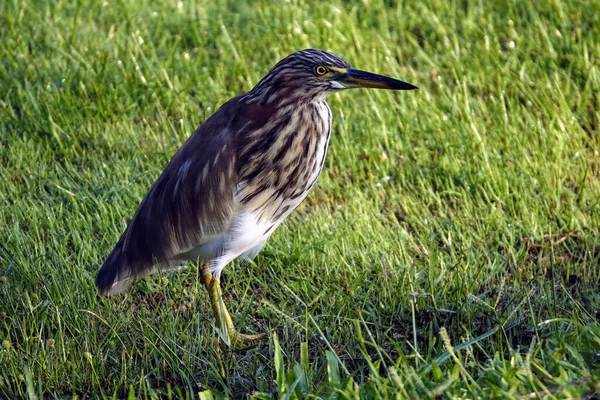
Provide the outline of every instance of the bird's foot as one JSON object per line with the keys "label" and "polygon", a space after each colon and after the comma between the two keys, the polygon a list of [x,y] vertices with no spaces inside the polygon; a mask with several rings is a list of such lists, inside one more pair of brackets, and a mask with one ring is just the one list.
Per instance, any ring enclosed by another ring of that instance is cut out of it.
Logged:
{"label": "bird's foot", "polygon": [[254,334],[241,334],[234,329],[229,331],[227,335],[219,334],[218,338],[215,338],[215,355],[220,375],[224,378],[227,378],[227,369],[223,360],[223,356],[227,350],[242,351],[246,350],[251,347],[250,344],[255,341],[260,340],[266,337],[268,333]]}
{"label": "bird's foot", "polygon": [[227,347],[236,349],[239,345],[244,346],[250,345],[252,341],[253,342],[260,340],[266,337],[267,335],[266,333],[254,334],[245,334],[238,332],[234,329],[229,329],[227,336],[220,334],[221,342]]}

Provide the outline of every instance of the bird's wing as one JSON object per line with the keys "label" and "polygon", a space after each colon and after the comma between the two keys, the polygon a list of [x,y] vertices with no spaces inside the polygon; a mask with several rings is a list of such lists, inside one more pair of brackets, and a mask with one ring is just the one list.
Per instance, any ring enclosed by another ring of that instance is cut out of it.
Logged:
{"label": "bird's wing", "polygon": [[[101,292],[119,292],[125,289],[132,278],[149,273],[157,265],[164,268],[174,261],[177,255],[187,251],[221,235],[227,231],[236,207],[234,193],[238,178],[236,162],[237,147],[236,140],[239,129],[249,129],[247,106],[237,97],[225,104],[199,127],[174,156],[143,199],[130,223],[117,244],[102,266],[96,278],[96,285]],[[252,121],[253,128],[262,121]]]}

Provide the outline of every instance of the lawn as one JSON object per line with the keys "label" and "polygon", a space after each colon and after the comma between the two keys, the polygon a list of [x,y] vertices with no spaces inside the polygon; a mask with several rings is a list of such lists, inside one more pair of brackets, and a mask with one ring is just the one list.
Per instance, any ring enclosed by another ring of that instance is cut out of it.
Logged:
{"label": "lawn", "polygon": [[[298,0],[259,2],[191,0],[176,1],[4,0],[0,6],[0,398],[138,397],[209,398],[254,396],[258,398],[415,398],[419,397],[518,398],[594,398],[600,390],[600,1],[394,1],[374,0],[316,3]],[[223,353],[228,377],[220,377],[214,351],[215,326],[207,296],[193,264],[184,272],[148,277],[136,283],[126,295],[106,298],[97,295],[94,274],[118,239],[150,185],[190,133],[228,99],[251,89],[278,59],[308,46],[338,53],[356,67],[396,77],[420,87],[412,92],[352,90],[328,98],[333,114],[332,140],[324,171],[312,193],[273,236],[252,264],[233,263],[224,270],[224,293],[238,328],[245,333],[268,332],[268,338],[249,347]]]}

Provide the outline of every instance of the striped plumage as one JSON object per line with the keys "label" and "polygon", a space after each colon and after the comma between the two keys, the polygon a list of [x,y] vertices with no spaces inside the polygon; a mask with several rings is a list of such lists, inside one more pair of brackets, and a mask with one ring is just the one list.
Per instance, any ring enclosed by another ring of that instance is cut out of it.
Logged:
{"label": "striped plumage", "polygon": [[[201,125],[172,158],[145,197],[121,238],[102,266],[95,280],[100,291],[114,293],[124,290],[132,278],[151,272],[154,268],[165,269],[182,261],[199,260],[206,275],[213,274],[206,284],[208,289],[211,279],[218,283],[221,270],[238,256],[254,257],[276,228],[303,200],[315,183],[323,166],[331,131],[331,112],[325,100],[330,93],[351,87],[375,87],[391,89],[415,89],[411,84],[353,69],[345,60],[321,50],[309,49],[297,52],[280,61],[250,92],[231,99]],[[223,316],[216,315],[222,326]]]}

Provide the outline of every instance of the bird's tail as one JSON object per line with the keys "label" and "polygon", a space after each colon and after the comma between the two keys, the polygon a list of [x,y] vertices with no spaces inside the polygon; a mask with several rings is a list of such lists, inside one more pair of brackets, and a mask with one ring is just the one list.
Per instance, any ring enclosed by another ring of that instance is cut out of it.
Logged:
{"label": "bird's tail", "polygon": [[100,293],[105,294],[119,294],[125,291],[136,278],[161,272],[168,272],[179,271],[187,268],[186,264],[170,263],[163,262],[153,266],[151,258],[141,266],[132,265],[128,261],[122,246],[122,241],[120,240],[101,267],[97,274],[95,283]]}
{"label": "bird's tail", "polygon": [[134,278],[128,269],[122,253],[122,247],[121,243],[118,243],[103,264],[97,274],[95,282],[100,293],[105,294],[117,294],[121,293],[127,289]]}

